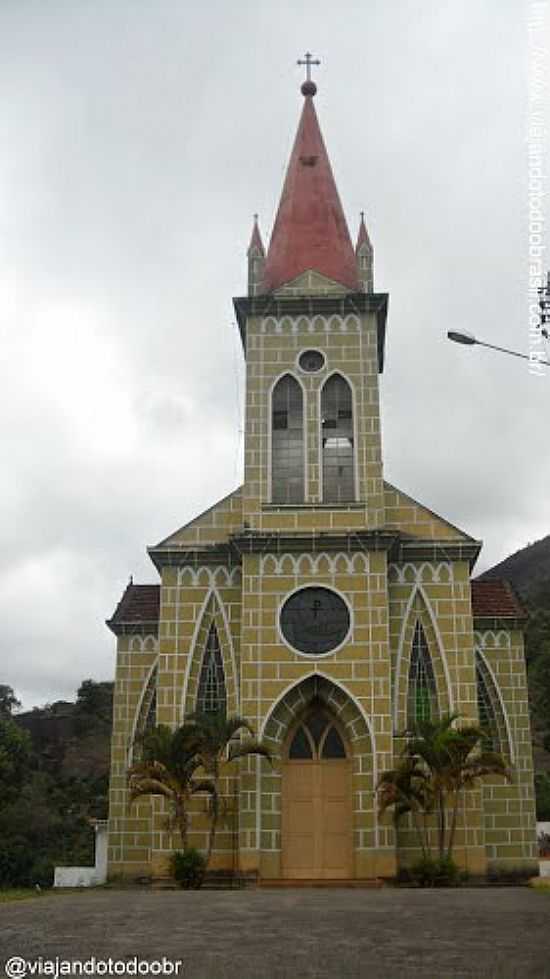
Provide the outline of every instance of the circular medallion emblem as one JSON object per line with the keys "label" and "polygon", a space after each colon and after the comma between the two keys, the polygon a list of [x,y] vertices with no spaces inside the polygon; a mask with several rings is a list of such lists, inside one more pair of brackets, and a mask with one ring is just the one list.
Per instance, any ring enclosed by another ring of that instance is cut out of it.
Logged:
{"label": "circular medallion emblem", "polygon": [[283,605],[280,615],[280,626],[282,634],[289,645],[301,653],[316,655],[327,653],[340,646],[348,634],[350,626],[350,614],[347,605],[338,594],[328,589],[319,587],[306,587],[291,595]]}
{"label": "circular medallion emblem", "polygon": [[315,350],[308,350],[302,352],[299,357],[298,363],[302,371],[310,373],[317,372],[323,368],[325,361],[323,354],[319,351]]}

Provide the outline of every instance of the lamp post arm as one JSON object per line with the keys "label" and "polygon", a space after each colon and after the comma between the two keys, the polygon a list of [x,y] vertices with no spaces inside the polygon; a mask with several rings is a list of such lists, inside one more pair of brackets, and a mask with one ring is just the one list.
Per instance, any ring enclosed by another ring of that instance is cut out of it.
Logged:
{"label": "lamp post arm", "polygon": [[[532,358],[528,355],[482,341],[476,339],[475,343],[479,345],[515,356],[524,359],[531,360]],[[535,363],[550,366],[550,362],[536,358],[532,360]]]}

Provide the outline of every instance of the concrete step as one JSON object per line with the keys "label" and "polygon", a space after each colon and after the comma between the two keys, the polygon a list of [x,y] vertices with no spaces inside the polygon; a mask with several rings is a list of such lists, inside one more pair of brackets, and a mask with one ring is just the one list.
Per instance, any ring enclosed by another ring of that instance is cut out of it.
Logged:
{"label": "concrete step", "polygon": [[[240,889],[257,885],[257,874],[249,875],[231,871],[212,871],[207,874],[201,889],[214,890]],[[151,882],[152,889],[161,891],[170,890],[179,890],[180,888],[174,879],[170,877],[154,877]]]}
{"label": "concrete step", "polygon": [[330,888],[361,889],[378,889],[386,886],[384,880],[379,878],[365,879],[259,879],[258,886],[262,888]]}

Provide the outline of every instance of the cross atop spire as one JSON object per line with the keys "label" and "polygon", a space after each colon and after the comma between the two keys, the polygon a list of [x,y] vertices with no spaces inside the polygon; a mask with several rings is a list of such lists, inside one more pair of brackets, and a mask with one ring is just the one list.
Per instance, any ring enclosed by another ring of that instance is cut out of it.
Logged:
{"label": "cross atop spire", "polygon": [[306,66],[306,80],[309,81],[311,80],[311,65],[320,65],[320,59],[313,59],[313,58],[310,52],[306,52],[303,60],[298,59],[297,63],[299,66],[304,65]]}
{"label": "cross atop spire", "polygon": [[311,66],[316,65],[320,65],[320,59],[313,59],[311,52],[306,52],[304,59],[298,59],[297,65],[306,67],[306,79],[301,87],[301,91],[304,96],[313,96],[316,94],[317,88],[315,84],[311,79]]}

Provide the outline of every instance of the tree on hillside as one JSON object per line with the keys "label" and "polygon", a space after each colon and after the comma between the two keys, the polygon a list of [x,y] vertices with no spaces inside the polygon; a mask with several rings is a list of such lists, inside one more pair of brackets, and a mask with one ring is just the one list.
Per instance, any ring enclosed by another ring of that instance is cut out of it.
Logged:
{"label": "tree on hillside", "polygon": [[527,663],[530,664],[535,661],[544,651],[550,649],[550,608],[546,608],[538,606],[531,606],[529,610],[529,616],[525,632],[525,650]]}
{"label": "tree on hillside", "polygon": [[6,684],[0,684],[0,717],[11,717],[14,710],[21,707],[21,703],[16,696],[12,687]]}
{"label": "tree on hillside", "polygon": [[542,739],[542,744],[546,751],[550,752],[550,639],[544,645],[538,656],[529,669],[529,689],[534,725]]}
{"label": "tree on hillside", "polygon": [[76,709],[77,714],[82,718],[99,720],[110,725],[112,721],[113,683],[105,681],[98,682],[91,679],[86,679],[81,684],[77,692]]}
{"label": "tree on hillside", "polygon": [[30,771],[31,755],[31,739],[27,732],[21,729],[14,720],[9,717],[0,717],[0,806],[7,804],[12,798],[16,797]]}

